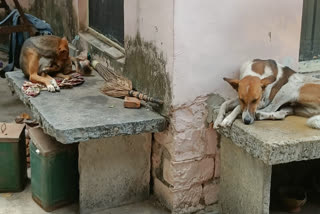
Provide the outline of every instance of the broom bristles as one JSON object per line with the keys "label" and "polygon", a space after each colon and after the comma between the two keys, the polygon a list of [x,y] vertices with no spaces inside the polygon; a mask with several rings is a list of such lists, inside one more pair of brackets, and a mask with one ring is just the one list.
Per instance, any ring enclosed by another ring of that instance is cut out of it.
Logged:
{"label": "broom bristles", "polygon": [[117,74],[97,61],[93,60],[92,64],[94,68],[102,78],[106,81],[105,85],[101,88],[101,91],[105,94],[109,96],[116,97],[121,97],[130,96],[135,97],[141,100],[146,100],[144,101],[151,102],[161,104],[163,104],[163,101],[158,99],[153,98],[136,91],[132,90],[132,82],[128,79],[122,76]]}

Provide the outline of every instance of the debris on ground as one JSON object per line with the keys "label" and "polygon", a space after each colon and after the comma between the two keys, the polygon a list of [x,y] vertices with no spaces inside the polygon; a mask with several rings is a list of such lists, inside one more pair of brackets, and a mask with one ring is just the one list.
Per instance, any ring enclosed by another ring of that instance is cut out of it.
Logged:
{"label": "debris on ground", "polygon": [[124,100],[124,107],[127,108],[140,108],[141,106],[141,101],[138,99],[134,97],[130,97],[126,96]]}
{"label": "debris on ground", "polygon": [[5,198],[9,198],[14,194],[12,193],[2,193],[1,192],[0,197]]}
{"label": "debris on ground", "polygon": [[15,122],[19,124],[24,124],[22,123],[29,125],[27,126],[33,127],[38,125],[38,122],[36,120],[32,120],[30,116],[31,115],[29,115],[26,113],[22,113],[22,114],[18,116],[15,118]]}

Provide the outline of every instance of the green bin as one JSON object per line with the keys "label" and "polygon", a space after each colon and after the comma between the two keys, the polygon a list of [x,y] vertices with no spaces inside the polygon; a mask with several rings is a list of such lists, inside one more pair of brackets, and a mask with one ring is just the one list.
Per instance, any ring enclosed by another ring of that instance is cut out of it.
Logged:
{"label": "green bin", "polygon": [[27,178],[26,151],[25,136],[25,125],[17,124],[4,123],[0,123],[0,192],[18,192],[23,190],[26,184]]}
{"label": "green bin", "polygon": [[53,138],[45,134],[44,133],[41,128],[30,129],[30,136],[31,140],[30,147],[31,177],[32,199],[46,211],[52,211],[63,206],[77,201],[79,197],[79,185],[78,162],[78,145],[76,144],[67,145],[59,143]]}

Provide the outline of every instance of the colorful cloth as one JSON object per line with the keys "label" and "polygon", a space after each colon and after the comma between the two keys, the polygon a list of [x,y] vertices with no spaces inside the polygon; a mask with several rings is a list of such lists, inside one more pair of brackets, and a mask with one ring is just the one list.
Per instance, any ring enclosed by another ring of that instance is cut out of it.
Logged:
{"label": "colorful cloth", "polygon": [[[81,84],[85,81],[83,77],[79,74],[78,73],[74,73],[70,75],[72,77],[69,79],[65,79],[57,77],[54,78],[61,89],[69,88],[73,88],[73,87]],[[22,90],[26,95],[34,97],[40,94],[41,90],[47,90],[46,86],[42,84],[38,83],[34,83],[27,81],[26,80],[22,86]]]}

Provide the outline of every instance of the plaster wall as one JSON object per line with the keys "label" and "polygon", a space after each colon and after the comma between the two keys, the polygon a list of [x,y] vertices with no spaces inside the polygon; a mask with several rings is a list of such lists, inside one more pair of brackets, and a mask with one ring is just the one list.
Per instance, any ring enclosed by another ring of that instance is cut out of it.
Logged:
{"label": "plaster wall", "polygon": [[297,69],[300,40],[300,34],[302,14],[302,7],[303,1],[299,0],[284,0],[280,1],[272,0],[245,0],[241,1],[235,0],[224,1],[210,0],[175,0],[174,15],[174,64],[173,87],[173,105],[177,106],[187,102],[193,101],[196,97],[215,92],[227,97],[236,96],[232,88],[221,79],[224,77],[238,77],[238,71],[241,64],[248,59],[257,58],[272,58],[277,60],[286,65],[289,65]]}

